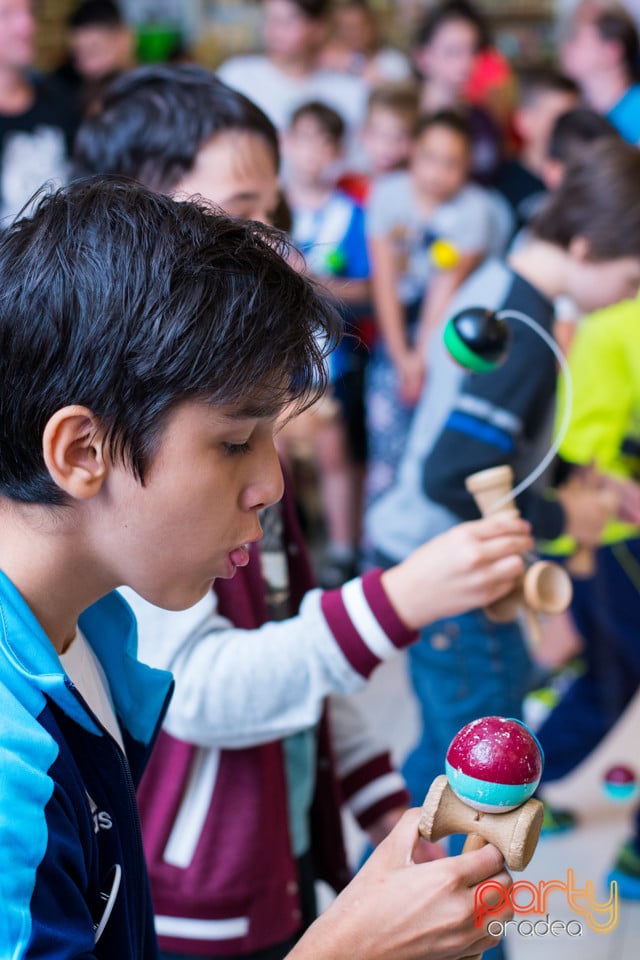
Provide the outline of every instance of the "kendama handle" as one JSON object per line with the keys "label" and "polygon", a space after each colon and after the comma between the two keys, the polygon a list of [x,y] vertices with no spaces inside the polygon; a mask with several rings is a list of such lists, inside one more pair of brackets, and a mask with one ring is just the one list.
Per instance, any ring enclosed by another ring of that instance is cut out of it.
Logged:
{"label": "kendama handle", "polygon": [[[467,489],[473,496],[482,516],[488,516],[496,512],[506,512],[517,515],[519,511],[509,496],[513,486],[513,472],[510,466],[502,465],[473,474],[466,478],[465,484]],[[517,618],[522,601],[522,591],[519,584],[512,592],[484,608],[489,619],[499,623],[511,622]]]}
{"label": "kendama handle", "polygon": [[[486,607],[485,612],[489,619],[499,623],[510,622],[516,619],[521,608],[524,612],[533,644],[539,643],[541,638],[541,627],[536,615],[540,613],[553,613],[565,611],[571,601],[572,591],[570,579],[566,571],[557,564],[541,561],[537,561],[529,566],[523,578],[509,594]],[[467,489],[473,496],[483,516],[487,516],[497,512],[508,512],[514,515],[520,514],[511,496],[513,484],[513,472],[510,466],[502,465],[470,475],[465,481]]]}
{"label": "kendama handle", "polygon": [[487,840],[478,834],[471,833],[467,835],[462,851],[463,853],[480,849],[487,845]]}
{"label": "kendama handle", "polygon": [[508,512],[517,515],[519,511],[509,495],[513,487],[513,471],[509,465],[501,465],[478,472],[467,477],[465,481],[466,488],[472,495],[482,515],[487,516],[496,512]]}
{"label": "kendama handle", "polygon": [[[480,849],[486,845],[487,841],[482,837],[480,835],[471,833],[467,835],[462,851],[462,853]],[[473,956],[468,956],[462,959],[464,960],[482,960],[482,954],[478,954]]]}

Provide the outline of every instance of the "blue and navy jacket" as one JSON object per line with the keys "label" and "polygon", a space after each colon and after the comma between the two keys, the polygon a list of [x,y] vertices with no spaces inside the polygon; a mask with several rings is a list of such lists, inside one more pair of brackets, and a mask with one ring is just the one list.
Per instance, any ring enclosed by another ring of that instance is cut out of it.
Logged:
{"label": "blue and navy jacket", "polygon": [[78,624],[100,660],[109,682],[127,756],[99,722],[63,670],[53,646],[12,582],[0,571],[0,960],[117,958],[147,960],[156,956],[154,927],[135,796],[135,790],[173,689],[171,675],[142,665],[137,661],[135,619],[125,602],[115,593],[104,598],[84,612]]}

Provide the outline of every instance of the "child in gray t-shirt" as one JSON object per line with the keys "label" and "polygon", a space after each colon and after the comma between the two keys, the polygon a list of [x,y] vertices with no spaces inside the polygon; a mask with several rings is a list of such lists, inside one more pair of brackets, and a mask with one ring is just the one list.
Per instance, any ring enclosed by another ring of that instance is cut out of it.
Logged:
{"label": "child in gray t-shirt", "polygon": [[492,231],[492,203],[486,191],[469,182],[470,160],[470,135],[465,121],[454,112],[444,111],[422,119],[417,126],[409,170],[390,174],[376,183],[367,208],[367,228],[372,270],[373,295],[380,339],[370,366],[367,391],[368,451],[367,501],[368,505],[392,484],[409,426],[413,407],[420,394],[425,376],[424,345],[433,326],[440,319],[453,293],[489,251]]}

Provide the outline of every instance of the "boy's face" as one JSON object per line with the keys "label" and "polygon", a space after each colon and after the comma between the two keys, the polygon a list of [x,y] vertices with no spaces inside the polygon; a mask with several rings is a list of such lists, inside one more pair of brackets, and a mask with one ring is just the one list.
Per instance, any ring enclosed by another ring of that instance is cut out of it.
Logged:
{"label": "boy's face", "polygon": [[12,69],[21,69],[31,65],[34,55],[34,42],[36,26],[30,0],[0,0],[0,67]]}
{"label": "boy's face", "polygon": [[375,105],[369,112],[362,134],[363,142],[371,163],[372,171],[375,175],[386,173],[402,167],[407,163],[411,149],[411,140],[410,121],[406,116],[392,109]]}
{"label": "boy's face", "polygon": [[133,53],[134,41],[132,32],[125,27],[93,25],[89,25],[72,30],[69,41],[70,49],[75,66],[81,76],[89,80],[98,80],[127,68],[133,62]]}
{"label": "boy's face", "polygon": [[637,297],[640,286],[640,257],[623,257],[612,260],[596,261],[580,256],[571,255],[567,274],[568,288],[567,292],[584,314],[593,312],[628,299]]}
{"label": "boy's face", "polygon": [[418,195],[429,202],[440,203],[448,201],[463,187],[468,177],[470,162],[469,146],[464,138],[458,133],[446,127],[437,125],[426,129],[415,141],[410,165],[411,173]]}
{"label": "boy's face", "polygon": [[265,0],[263,7],[263,39],[266,52],[282,59],[295,58],[313,53],[320,48],[325,36],[327,28],[325,21],[312,18],[305,15],[297,4],[291,0]]}
{"label": "boy's face", "polygon": [[415,56],[415,62],[422,75],[457,94],[461,93],[468,81],[474,65],[478,42],[477,32],[473,25],[462,20],[454,20],[442,24],[433,36],[429,44],[419,49]]}
{"label": "boy's face", "polygon": [[279,190],[276,166],[273,154],[266,143],[259,134],[241,131],[226,131],[211,138],[198,152],[193,168],[185,174],[173,190],[174,196],[189,196],[198,194],[220,207],[229,215],[241,219],[250,219],[270,223],[278,202]]}
{"label": "boy's face", "polygon": [[237,567],[248,563],[247,544],[259,538],[261,530],[257,511],[281,498],[283,491],[282,475],[273,440],[274,420],[269,418],[230,418],[231,409],[188,400],[171,412],[145,476],[144,486],[121,464],[112,464],[98,500],[103,512],[99,523],[101,556],[110,558],[112,578],[131,587],[148,601],[168,609],[183,609],[194,604],[208,592],[215,577],[231,578]]}
{"label": "boy's face", "polygon": [[540,92],[533,97],[529,105],[519,108],[515,115],[515,123],[517,132],[526,146],[531,146],[542,155],[546,153],[552,130],[558,117],[578,106],[578,98],[575,94],[549,90]]}
{"label": "boy's face", "polygon": [[347,4],[343,6],[338,6],[334,14],[334,33],[339,44],[352,51],[366,53],[373,48],[376,40],[376,26],[375,19],[365,8]]}
{"label": "boy's face", "polygon": [[284,141],[284,148],[289,172],[294,181],[309,186],[332,183],[334,179],[334,168],[341,155],[340,145],[327,133],[313,116],[303,115],[295,123],[286,134]]}

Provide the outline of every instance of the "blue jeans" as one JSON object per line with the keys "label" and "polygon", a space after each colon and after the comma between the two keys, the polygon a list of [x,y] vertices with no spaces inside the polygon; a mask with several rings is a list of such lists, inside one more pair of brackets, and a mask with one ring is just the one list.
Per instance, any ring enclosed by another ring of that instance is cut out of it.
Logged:
{"label": "blue jeans", "polygon": [[[433,779],[444,772],[445,755],[452,738],[468,722],[486,715],[498,715],[521,718],[523,698],[529,686],[531,663],[521,629],[517,623],[493,624],[480,609],[460,616],[435,622],[421,632],[420,641],[408,650],[410,679],[419,704],[421,723],[420,740],[405,761],[403,771],[414,805],[420,806]],[[505,956],[501,944],[484,953],[485,960],[500,960]],[[465,837],[451,837],[449,844],[451,855],[461,852]]]}
{"label": "blue jeans", "polygon": [[420,641],[408,650],[410,679],[419,704],[421,719],[421,734],[418,743],[405,761],[403,772],[414,804],[421,805],[433,779],[444,772],[444,761],[449,744],[457,732],[470,721],[486,715],[499,715],[521,718],[523,698],[528,688],[531,664],[521,629],[517,623],[499,624],[491,623],[482,611],[477,610],[460,616],[435,622],[422,630]]}

